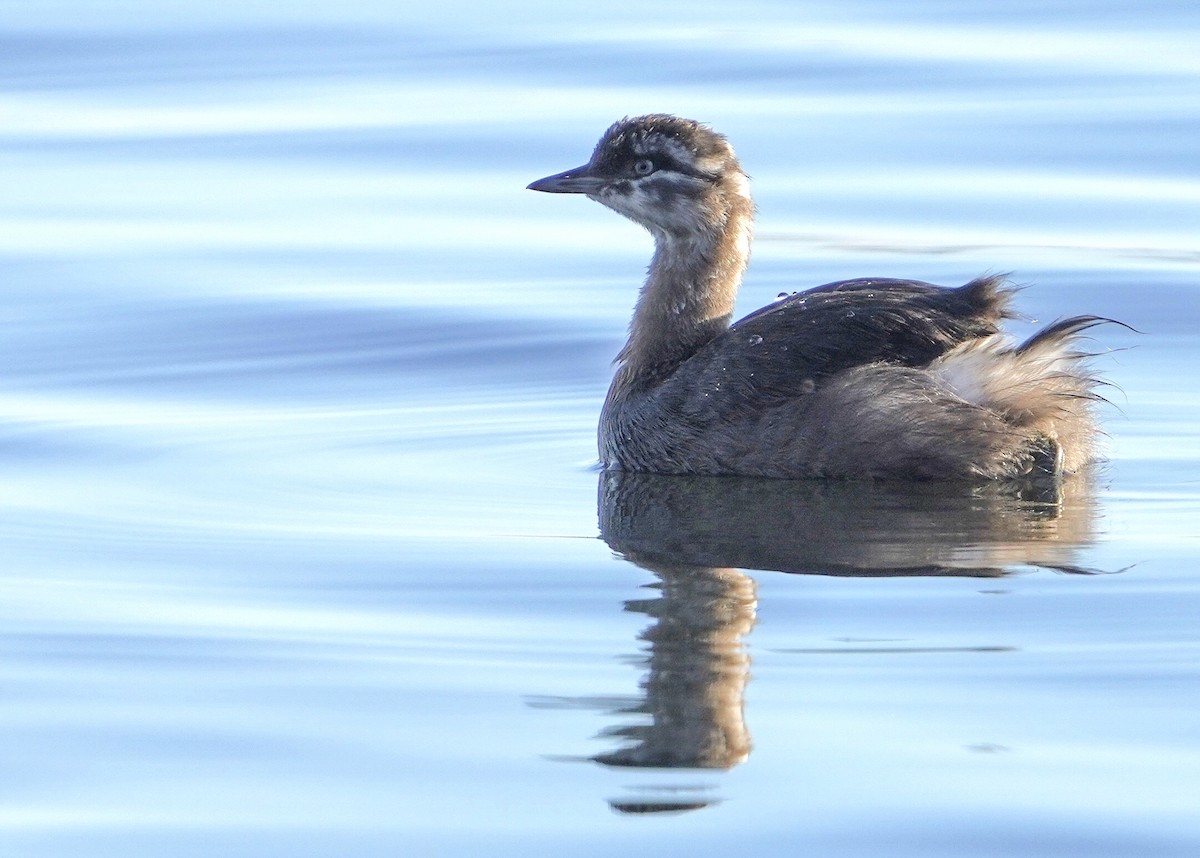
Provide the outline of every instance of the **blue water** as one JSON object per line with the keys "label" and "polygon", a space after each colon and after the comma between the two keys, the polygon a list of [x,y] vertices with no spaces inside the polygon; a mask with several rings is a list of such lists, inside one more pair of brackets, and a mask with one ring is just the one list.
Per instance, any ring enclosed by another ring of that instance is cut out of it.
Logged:
{"label": "blue water", "polygon": [[[1194,370],[1200,357],[1200,7],[1187,3],[935,3],[559,4],[216,4],[47,0],[6,4],[0,20],[0,834],[3,856],[709,854],[893,856],[1194,855],[1200,852],[1200,394]],[[876,273],[956,284],[985,271],[1013,271],[1031,320],[1097,312],[1134,326],[1096,331],[1097,365],[1109,379],[1107,462],[1048,512],[1006,498],[834,487],[605,480],[593,469],[595,421],[650,246],[645,233],[586,200],[528,193],[529,180],[579,164],[612,119],[661,110],[707,120],[730,137],[751,177],[759,209],[755,256],[738,308],[747,313],[784,290]]]}

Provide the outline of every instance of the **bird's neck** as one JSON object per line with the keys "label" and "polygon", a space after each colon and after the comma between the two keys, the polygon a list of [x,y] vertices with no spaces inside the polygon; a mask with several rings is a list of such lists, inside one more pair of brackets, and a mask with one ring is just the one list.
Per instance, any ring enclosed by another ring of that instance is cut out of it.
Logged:
{"label": "bird's neck", "polygon": [[731,212],[720,229],[701,230],[684,235],[662,232],[655,232],[656,249],[632,319],[628,341],[617,357],[618,369],[613,391],[652,387],[664,380],[705,344],[729,327],[736,297],[749,257],[751,218],[748,205],[745,211]]}

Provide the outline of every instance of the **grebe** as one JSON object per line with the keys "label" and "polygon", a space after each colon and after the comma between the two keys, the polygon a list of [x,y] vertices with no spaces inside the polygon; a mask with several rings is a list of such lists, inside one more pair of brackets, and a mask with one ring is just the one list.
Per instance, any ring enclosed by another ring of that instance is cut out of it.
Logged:
{"label": "grebe", "polygon": [[1014,290],[999,276],[980,277],[956,289],[916,281],[875,278],[842,281],[791,294],[731,325],[734,300],[748,261],[753,213],[747,178],[726,138],[694,120],[657,114],[619,120],[603,135],[586,165],[531,182],[532,191],[583,194],[646,227],[656,240],[653,256],[600,418],[598,455],[605,469],[666,474],[731,474],[785,478],[1020,479],[1041,475],[1055,478],[1083,467],[1093,456],[1098,429],[1094,413],[1096,379],[1078,346],[1080,333],[1108,319],[1079,315],[1048,326],[1017,346],[998,332]]}

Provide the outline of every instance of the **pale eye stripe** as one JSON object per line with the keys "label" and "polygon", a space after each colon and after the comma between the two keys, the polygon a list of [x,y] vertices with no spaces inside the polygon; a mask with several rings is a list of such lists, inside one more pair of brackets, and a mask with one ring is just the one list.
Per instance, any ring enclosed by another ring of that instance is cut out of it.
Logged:
{"label": "pale eye stripe", "polygon": [[[649,159],[653,161],[657,170],[669,170],[686,176],[711,182],[717,179],[717,174],[700,170],[693,166],[681,161],[671,154],[662,152],[648,155],[637,160]],[[634,172],[632,163],[629,171]]]}

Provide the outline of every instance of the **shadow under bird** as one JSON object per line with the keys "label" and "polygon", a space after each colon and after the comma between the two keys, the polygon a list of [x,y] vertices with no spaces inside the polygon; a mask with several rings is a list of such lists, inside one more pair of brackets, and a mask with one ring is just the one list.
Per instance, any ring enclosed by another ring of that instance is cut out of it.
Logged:
{"label": "shadow under bird", "polygon": [[1018,344],[999,333],[1014,291],[1001,276],[980,277],[956,289],[902,279],[868,278],[842,281],[791,294],[731,325],[734,302],[750,253],[753,207],[746,176],[726,138],[700,123],[667,114],[622,119],[606,131],[586,165],[532,182],[530,190],[585,195],[646,227],[655,239],[655,250],[599,421],[599,456],[605,469],[666,474],[737,475],[793,478],[1054,480],[1085,465],[1095,454],[1097,384],[1078,342],[1083,332],[1108,319],[1087,315],[1063,319]]}

